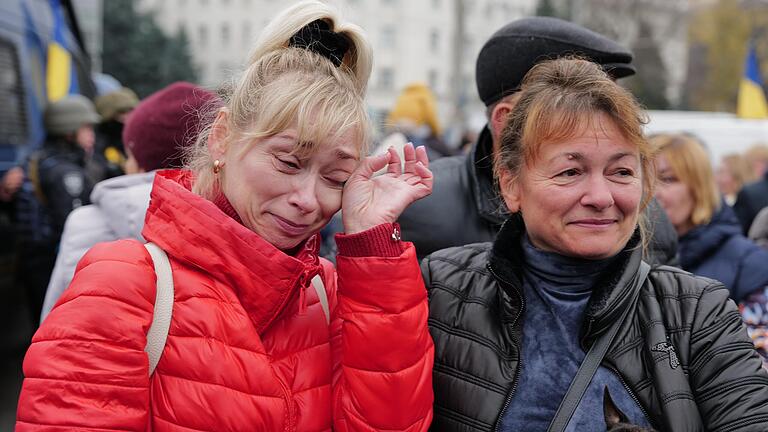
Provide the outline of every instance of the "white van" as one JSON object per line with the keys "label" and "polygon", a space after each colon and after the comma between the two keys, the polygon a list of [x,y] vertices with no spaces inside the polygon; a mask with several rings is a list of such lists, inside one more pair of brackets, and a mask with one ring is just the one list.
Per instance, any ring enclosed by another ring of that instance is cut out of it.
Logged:
{"label": "white van", "polygon": [[718,112],[674,111],[656,111],[652,110],[647,112],[651,120],[646,127],[646,133],[650,134],[664,132],[689,132],[705,143],[708,148],[713,166],[717,166],[724,155],[731,153],[742,153],[754,144],[763,143],[768,144],[768,120],[757,120],[737,118],[735,114]]}

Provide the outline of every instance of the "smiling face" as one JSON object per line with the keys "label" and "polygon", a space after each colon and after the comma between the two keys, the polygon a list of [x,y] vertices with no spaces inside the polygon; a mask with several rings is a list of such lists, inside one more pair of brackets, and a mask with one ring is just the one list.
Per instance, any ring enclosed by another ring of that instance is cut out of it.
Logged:
{"label": "smiling face", "polygon": [[251,145],[244,154],[238,154],[233,150],[227,151],[225,167],[222,171],[222,190],[242,220],[244,225],[281,250],[291,250],[322,228],[340,208],[343,185],[357,166],[359,158],[359,146],[353,138],[354,134],[346,133],[333,140],[316,144],[307,156],[298,157],[296,152],[298,141],[296,129],[288,129],[276,135],[259,140]]}
{"label": "smiling face", "polygon": [[508,171],[500,171],[501,194],[511,212],[521,211],[529,238],[537,248],[567,256],[591,259],[601,259],[613,256],[623,249],[636,228],[643,194],[641,158],[637,145],[624,138],[612,120],[604,114],[591,115],[589,124],[573,136],[556,142],[539,143],[535,158],[524,165],[516,178]]}

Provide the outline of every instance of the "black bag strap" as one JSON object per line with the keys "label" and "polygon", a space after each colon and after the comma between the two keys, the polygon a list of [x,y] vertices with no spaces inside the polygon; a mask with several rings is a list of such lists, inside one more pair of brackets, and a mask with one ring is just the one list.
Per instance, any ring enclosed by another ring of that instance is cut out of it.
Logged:
{"label": "black bag strap", "polygon": [[[616,324],[612,326],[607,334],[593,343],[586,355],[571,383],[549,427],[547,432],[561,432],[565,430],[572,416],[580,402],[586,390],[617,334],[632,307],[628,305],[623,312]],[[634,289],[638,289],[645,280],[650,270],[649,265],[641,261],[637,278],[634,285]]]}

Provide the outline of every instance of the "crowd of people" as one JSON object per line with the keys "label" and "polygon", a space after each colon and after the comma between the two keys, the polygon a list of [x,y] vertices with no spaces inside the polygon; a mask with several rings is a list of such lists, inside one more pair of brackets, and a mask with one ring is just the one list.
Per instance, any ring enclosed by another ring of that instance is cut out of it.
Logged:
{"label": "crowd of people", "polygon": [[375,141],[364,101],[374,55],[364,31],[318,0],[304,0],[272,18],[255,44],[236,83],[219,94],[189,83],[175,83],[141,100],[128,89],[118,89],[94,100],[73,94],[50,104],[45,111],[46,142],[19,166],[3,174],[0,200],[13,214],[17,281],[38,326],[24,361],[24,381],[18,404],[16,430],[505,431],[763,431],[768,423],[768,145],[757,145],[744,155],[730,154],[714,166],[702,141],[684,131],[646,136],[644,109],[617,80],[635,74],[632,54],[618,43],[573,23],[546,17],[517,19],[498,30],[484,45],[476,61],[476,83],[488,123],[464,152],[445,144],[432,91],[422,82],[405,87],[387,119],[386,137]]}

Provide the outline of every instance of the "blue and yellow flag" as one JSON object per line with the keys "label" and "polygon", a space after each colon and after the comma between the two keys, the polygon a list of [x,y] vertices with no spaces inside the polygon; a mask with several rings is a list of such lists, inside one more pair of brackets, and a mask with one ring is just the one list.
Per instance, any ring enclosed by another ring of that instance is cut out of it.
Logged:
{"label": "blue and yellow flag", "polygon": [[768,117],[768,106],[762,84],[762,78],[760,74],[758,61],[756,51],[754,45],[750,44],[745,63],[745,67],[744,74],[741,80],[739,90],[737,108],[737,116],[743,118],[763,119]]}
{"label": "blue and yellow flag", "polygon": [[73,60],[67,42],[65,35],[67,28],[67,24],[63,14],[62,7],[59,0],[49,0],[49,4],[51,8],[53,20],[53,31],[52,40],[48,46],[47,53],[46,84],[48,99],[50,101],[55,101],[69,94],[78,93],[78,85],[76,71],[73,64]]}

